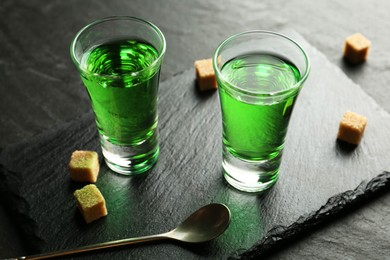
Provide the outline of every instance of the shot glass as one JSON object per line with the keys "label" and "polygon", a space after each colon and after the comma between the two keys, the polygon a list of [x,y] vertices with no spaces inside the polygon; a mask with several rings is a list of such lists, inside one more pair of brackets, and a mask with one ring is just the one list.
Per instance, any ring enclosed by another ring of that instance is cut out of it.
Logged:
{"label": "shot glass", "polygon": [[258,192],[266,190],[275,184],[277,180],[289,121],[298,94],[309,74],[310,68],[308,55],[300,45],[288,37],[277,33],[265,31],[251,31],[237,34],[227,39],[218,46],[213,57],[213,65],[217,80],[222,114],[223,132],[223,162],[224,176],[228,183],[240,190],[248,192]]}
{"label": "shot glass", "polygon": [[158,123],[157,110],[158,90],[160,70],[166,47],[165,39],[161,31],[151,23],[135,17],[110,17],[96,21],[86,26],[78,32],[71,44],[70,50],[72,59],[78,70],[89,95],[91,103],[95,116],[97,128],[100,136],[102,151],[107,165],[115,172],[127,175],[141,174],[149,169],[156,163],[159,153],[157,121]]}

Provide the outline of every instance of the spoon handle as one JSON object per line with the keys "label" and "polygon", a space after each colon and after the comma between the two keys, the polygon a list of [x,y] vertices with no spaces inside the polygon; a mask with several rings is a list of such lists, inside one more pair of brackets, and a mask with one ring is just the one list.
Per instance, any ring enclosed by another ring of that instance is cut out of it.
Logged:
{"label": "spoon handle", "polygon": [[140,237],[123,239],[95,244],[90,245],[76,248],[40,254],[28,256],[22,256],[14,259],[18,260],[22,260],[26,259],[33,260],[44,259],[63,256],[67,255],[76,254],[84,252],[97,250],[101,249],[117,247],[127,245],[154,241],[166,239],[170,238],[167,232],[163,234],[144,236]]}

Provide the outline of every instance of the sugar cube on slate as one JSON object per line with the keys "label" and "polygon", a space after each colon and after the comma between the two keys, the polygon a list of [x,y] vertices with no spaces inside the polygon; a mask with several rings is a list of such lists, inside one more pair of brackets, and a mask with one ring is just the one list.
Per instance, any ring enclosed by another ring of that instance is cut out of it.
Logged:
{"label": "sugar cube on slate", "polygon": [[93,151],[74,151],[71,156],[71,159],[69,165],[70,175],[71,179],[75,181],[95,183],[97,179],[99,171],[99,167],[98,154]]}
{"label": "sugar cube on slate", "polygon": [[356,33],[346,38],[344,46],[344,58],[351,63],[355,64],[363,62],[367,59],[368,55],[371,45],[371,43],[366,37],[359,33]]}
{"label": "sugar cube on slate", "polygon": [[199,90],[202,91],[217,89],[216,77],[215,76],[214,70],[212,64],[212,59],[205,59],[203,60],[196,60],[194,64],[196,72],[197,82]]}
{"label": "sugar cube on slate", "polygon": [[339,126],[339,129],[337,138],[340,140],[347,142],[351,144],[358,145],[360,142],[362,138],[367,122],[367,118],[354,112],[347,111],[343,116]]}
{"label": "sugar cube on slate", "polygon": [[84,219],[87,224],[107,215],[107,210],[104,197],[99,190],[94,184],[90,184],[85,186],[81,189],[74,192],[74,196],[76,200],[79,209]]}

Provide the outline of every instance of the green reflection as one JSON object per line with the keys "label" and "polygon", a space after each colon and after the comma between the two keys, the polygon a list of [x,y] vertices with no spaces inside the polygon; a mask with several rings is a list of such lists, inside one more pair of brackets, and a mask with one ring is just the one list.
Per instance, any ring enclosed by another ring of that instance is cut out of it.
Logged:
{"label": "green reflection", "polygon": [[230,226],[226,231],[218,240],[223,243],[225,248],[231,248],[235,250],[242,249],[248,249],[254,245],[263,235],[264,230],[262,214],[261,197],[258,195],[244,193],[237,191],[230,187],[226,186],[226,188],[219,191],[215,197],[215,202],[223,203],[229,207],[232,217]]}

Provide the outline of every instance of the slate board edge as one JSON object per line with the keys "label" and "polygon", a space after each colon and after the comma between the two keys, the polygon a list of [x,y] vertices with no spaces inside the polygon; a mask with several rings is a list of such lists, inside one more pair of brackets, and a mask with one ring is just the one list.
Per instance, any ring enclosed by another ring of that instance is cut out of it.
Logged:
{"label": "slate board edge", "polygon": [[[42,238],[36,235],[36,232],[33,231],[36,230],[36,223],[27,213],[23,213],[23,211],[19,210],[20,207],[24,208],[29,207],[23,197],[18,196],[16,192],[13,192],[6,187],[5,182],[9,183],[9,181],[7,182],[5,176],[10,175],[14,176],[13,172],[9,170],[0,163],[0,175],[1,187],[0,194],[2,197],[2,201],[6,209],[9,210],[8,214],[12,221],[16,226],[17,233],[21,239],[24,248],[28,254],[35,252],[33,247],[43,242]],[[31,243],[32,240],[35,243]]]}
{"label": "slate board edge", "polygon": [[363,181],[353,190],[349,190],[330,197],[326,203],[318,210],[302,216],[297,219],[294,223],[288,226],[276,226],[269,231],[259,243],[248,250],[244,252],[236,252],[236,254],[231,256],[230,259],[256,259],[265,256],[268,252],[286,242],[315,228],[324,223],[335,219],[335,217],[354,209],[363,206],[363,204],[369,201],[382,193],[387,192],[390,185],[390,172],[385,171],[381,174],[380,174],[369,181]]}

